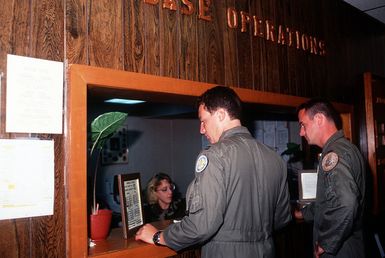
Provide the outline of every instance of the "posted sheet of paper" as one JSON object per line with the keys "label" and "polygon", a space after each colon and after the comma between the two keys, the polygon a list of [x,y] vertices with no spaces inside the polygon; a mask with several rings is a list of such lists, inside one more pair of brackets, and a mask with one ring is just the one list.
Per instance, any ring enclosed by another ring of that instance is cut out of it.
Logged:
{"label": "posted sheet of paper", "polygon": [[54,141],[50,140],[22,140],[0,139],[0,219],[9,219],[49,215],[53,215],[54,191]]}
{"label": "posted sheet of paper", "polygon": [[301,177],[302,193],[302,198],[305,199],[314,199],[316,198],[317,182],[317,173],[301,173]]}
{"label": "posted sheet of paper", "polygon": [[6,132],[61,134],[62,130],[63,90],[63,63],[59,62],[20,56],[12,55],[7,54],[7,61],[6,120]]}

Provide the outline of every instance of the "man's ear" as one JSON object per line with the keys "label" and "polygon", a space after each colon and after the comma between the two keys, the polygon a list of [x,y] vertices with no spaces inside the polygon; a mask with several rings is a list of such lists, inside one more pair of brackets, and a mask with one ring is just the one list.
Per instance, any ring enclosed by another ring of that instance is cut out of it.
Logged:
{"label": "man's ear", "polygon": [[226,110],[222,108],[220,108],[215,112],[218,112],[218,117],[220,121],[223,121],[226,117],[228,115]]}
{"label": "man's ear", "polygon": [[319,125],[319,126],[323,124],[326,118],[324,114],[320,113],[318,113],[314,115],[314,119],[315,119],[317,125]]}

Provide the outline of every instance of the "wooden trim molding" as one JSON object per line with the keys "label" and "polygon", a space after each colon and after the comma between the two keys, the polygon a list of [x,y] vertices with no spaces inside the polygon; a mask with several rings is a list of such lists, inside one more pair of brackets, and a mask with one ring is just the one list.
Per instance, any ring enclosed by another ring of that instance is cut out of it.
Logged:
{"label": "wooden trim molding", "polygon": [[379,191],[378,186],[378,176],[376,160],[377,160],[376,148],[375,125],[374,111],[373,102],[373,89],[372,85],[373,81],[372,75],[369,71],[364,74],[364,81],[365,103],[365,107],[367,142],[367,149],[368,153],[367,156],[373,183],[372,186],[373,204],[372,211],[374,215],[379,215],[379,200],[378,195]]}
{"label": "wooden trim molding", "polygon": [[[66,76],[67,89],[66,96],[66,116],[65,137],[66,159],[66,213],[67,235],[67,256],[72,257],[88,257],[87,210],[87,113],[87,90],[99,90],[106,92],[122,91],[145,96],[174,96],[175,98],[192,97],[198,96],[215,84],[204,83],[151,75],[88,66],[84,65],[72,64],[68,68]],[[294,108],[308,99],[300,97],[286,95],[239,88],[233,88],[244,102],[266,105]],[[351,134],[351,115],[354,109],[349,105],[336,103],[337,109],[342,113],[347,113],[348,128]],[[155,249],[156,254],[167,256],[176,254],[168,248]],[[123,252],[111,252],[107,257],[120,257]],[[147,252],[152,246],[144,245],[142,251]],[[124,254],[128,256],[130,250],[125,249]]]}

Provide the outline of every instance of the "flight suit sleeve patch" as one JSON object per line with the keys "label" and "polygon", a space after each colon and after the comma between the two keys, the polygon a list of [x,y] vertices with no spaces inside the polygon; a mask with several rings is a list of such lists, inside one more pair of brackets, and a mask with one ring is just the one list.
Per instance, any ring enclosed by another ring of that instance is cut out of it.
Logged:
{"label": "flight suit sleeve patch", "polygon": [[335,167],[338,163],[339,159],[338,155],[334,152],[330,152],[329,154],[328,152],[322,160],[322,167],[323,171],[328,172],[335,168]]}
{"label": "flight suit sleeve patch", "polygon": [[196,162],[195,171],[198,173],[202,172],[207,166],[208,164],[208,159],[206,155],[200,155],[197,160]]}

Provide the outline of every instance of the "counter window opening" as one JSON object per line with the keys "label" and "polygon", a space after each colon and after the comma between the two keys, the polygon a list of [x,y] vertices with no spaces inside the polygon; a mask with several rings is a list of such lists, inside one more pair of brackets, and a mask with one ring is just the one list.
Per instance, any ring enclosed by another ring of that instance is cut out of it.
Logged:
{"label": "counter window opening", "polygon": [[[87,157],[86,153],[87,147],[87,117],[92,104],[88,98],[88,94],[92,95],[94,100],[101,96],[107,96],[132,99],[138,99],[160,103],[188,104],[194,107],[194,99],[205,91],[216,85],[177,79],[88,66],[82,65],[70,65],[68,69],[67,88],[67,102],[66,133],[65,142],[67,166],[66,173],[66,186],[67,196],[66,209],[68,253],[69,257],[86,257],[90,256],[107,257],[116,257],[123,255],[140,255],[141,251],[148,254],[161,252],[165,257],[174,255],[176,253],[166,248],[156,249],[143,243],[128,244],[130,240],[115,239],[113,244],[107,244],[96,252],[90,253],[88,246],[87,219]],[[305,98],[258,91],[248,89],[236,88],[237,93],[243,102],[257,105],[269,110],[274,110],[278,107],[283,110],[293,109],[306,100]],[[352,133],[351,127],[352,107],[348,105],[338,104],[337,108],[345,114],[348,132]],[[131,157],[129,151],[128,156],[128,165]],[[142,159],[149,158],[142,155]],[[111,251],[108,246],[113,246]],[[203,146],[197,146],[198,150]]]}
{"label": "counter window opening", "polygon": [[[202,149],[206,148],[209,143],[205,137],[199,133],[199,122],[194,105],[177,104],[146,101],[134,105],[118,104],[109,104],[102,100],[110,96],[104,94],[103,99],[93,100],[95,95],[88,93],[89,104],[88,109],[88,121],[100,114],[117,110],[129,114],[121,128],[106,144],[103,150],[99,168],[97,186],[96,190],[98,203],[102,206],[113,210],[112,227],[121,227],[121,211],[117,181],[117,175],[124,173],[140,172],[142,193],[145,192],[146,183],[155,173],[164,172],[171,176],[178,187],[181,199],[183,200],[189,184],[193,179],[193,171],[196,155]],[[271,147],[280,155],[286,151],[289,143],[301,146],[298,124],[294,114],[285,114],[285,116],[264,111],[262,112],[258,106],[247,105],[242,123],[252,134],[257,140]],[[292,154],[282,155],[289,165],[289,174],[293,180],[291,189],[295,192],[296,180],[295,172],[303,168],[302,160],[295,160]],[[143,194],[144,205],[147,205],[146,195]],[[291,198],[296,199],[298,194],[293,193]]]}

